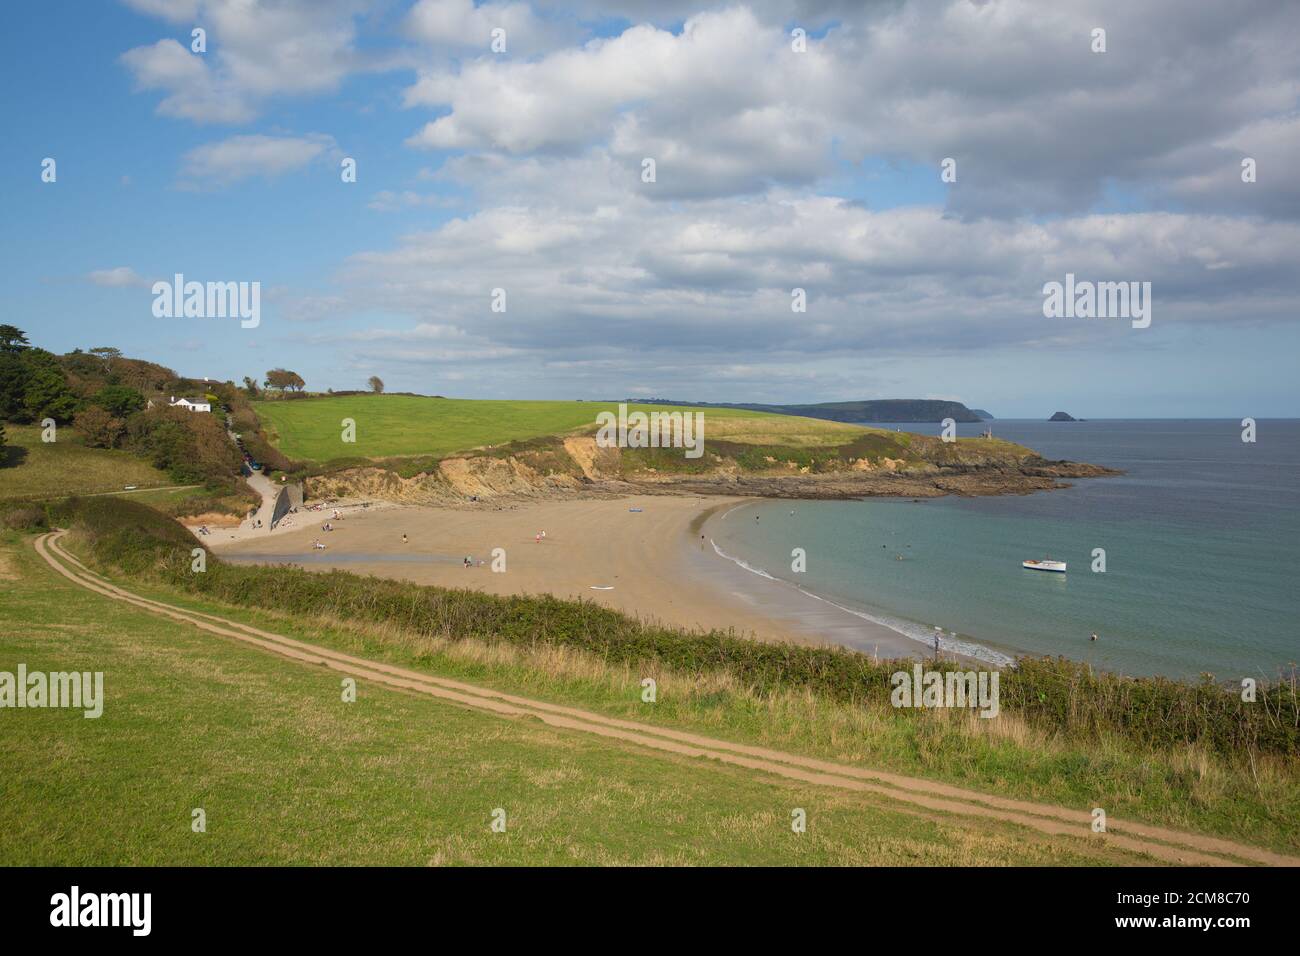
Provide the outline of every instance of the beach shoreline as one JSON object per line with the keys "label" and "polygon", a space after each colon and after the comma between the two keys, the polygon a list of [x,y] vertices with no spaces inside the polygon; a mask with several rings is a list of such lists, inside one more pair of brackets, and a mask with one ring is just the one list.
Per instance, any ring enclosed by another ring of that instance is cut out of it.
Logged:
{"label": "beach shoreline", "polygon": [[[899,631],[784,582],[752,573],[716,551],[708,532],[712,523],[755,499],[738,496],[678,495],[632,495],[618,498],[580,498],[454,508],[419,505],[364,506],[360,501],[329,504],[317,511],[300,510],[275,529],[218,529],[206,539],[217,556],[238,562],[292,564],[315,570],[339,569],[445,587],[464,587],[500,595],[539,594],[592,601],[651,622],[693,630],[720,630],[759,640],[846,646],[881,659],[931,657],[933,648]],[[944,658],[969,658],[945,651]]]}

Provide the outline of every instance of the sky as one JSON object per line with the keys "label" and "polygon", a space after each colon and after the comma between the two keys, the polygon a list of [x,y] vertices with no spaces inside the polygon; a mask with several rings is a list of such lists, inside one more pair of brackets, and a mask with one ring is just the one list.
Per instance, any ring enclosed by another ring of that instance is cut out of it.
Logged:
{"label": "sky", "polygon": [[[603,399],[630,397],[787,403],[885,398],[952,398],[1002,417],[1289,417],[1300,416],[1300,5],[1285,0],[1036,2],[1032,0],[757,0],[723,3],[636,0],[481,3],[453,0],[50,0],[6,4],[0,20],[0,265],[6,321],[55,353],[109,345],[192,376],[238,381],[281,365],[301,373],[311,390],[363,388],[377,374],[391,390],[474,398]],[[1151,321],[1044,316],[1044,286],[1070,274],[1079,281],[1151,283]],[[260,283],[261,320],[155,315],[153,284],[180,274],[188,281]]]}

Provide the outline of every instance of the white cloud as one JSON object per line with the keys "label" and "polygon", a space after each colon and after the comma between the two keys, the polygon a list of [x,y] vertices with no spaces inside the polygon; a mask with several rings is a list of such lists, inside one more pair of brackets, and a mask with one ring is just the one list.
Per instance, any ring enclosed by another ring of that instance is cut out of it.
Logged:
{"label": "white cloud", "polygon": [[493,29],[504,30],[506,48],[503,55],[528,56],[560,46],[577,38],[578,34],[575,24],[540,18],[527,3],[484,3],[478,6],[471,0],[417,0],[407,17],[407,30],[410,35],[437,48],[447,48],[463,52],[479,51],[486,55],[497,56],[491,49]]}
{"label": "white cloud", "polygon": [[189,3],[167,3],[162,0],[128,0],[134,8],[169,20],[202,26],[207,32],[207,53],[198,54],[171,38],[127,51],[122,57],[141,90],[161,89],[167,94],[158,106],[160,114],[205,123],[244,123],[256,116],[263,100],[274,96],[316,94],[334,91],[351,72],[393,65],[379,59],[358,54],[354,18],[367,8],[366,0],[278,0],[272,4],[244,0],[195,0]]}
{"label": "white cloud", "polygon": [[[844,5],[825,37],[810,39],[806,53],[792,52],[788,28],[792,17],[826,15],[835,5],[761,4],[758,11],[739,5],[689,16],[679,33],[645,24],[528,62],[489,57],[429,67],[406,92],[407,106],[431,106],[442,113],[410,137],[409,144],[427,149],[489,151],[511,156],[576,153],[601,146],[631,171],[646,156],[658,162],[658,199],[747,194],[779,185],[803,185],[822,179],[834,163],[883,158],[935,171],[945,156],[958,160],[958,183],[949,190],[949,208],[966,216],[1082,211],[1097,203],[1110,181],[1157,194],[1172,174],[1197,176],[1213,170],[1184,168],[1200,144],[1243,139],[1239,134],[1294,111],[1297,92],[1294,37],[1300,32],[1300,7],[1268,0],[1248,0],[1244,8],[1208,7],[1191,16],[1179,0],[1110,0],[1089,4],[1046,4],[1017,0],[977,4],[964,0],[918,0],[880,5]],[[1101,22],[1109,29],[1109,53],[1090,52],[1090,30]]]}
{"label": "white cloud", "polygon": [[389,212],[418,207],[441,207],[455,204],[455,200],[435,194],[424,194],[409,190],[398,191],[382,190],[374,195],[367,204],[367,208],[377,211]]}
{"label": "white cloud", "polygon": [[301,136],[273,136],[255,134],[234,136],[189,150],[182,158],[181,180],[187,185],[227,185],[255,176],[273,178],[304,167],[319,158],[338,156],[338,149],[332,137],[320,134]]}
{"label": "white cloud", "polygon": [[127,6],[141,13],[164,18],[173,23],[180,23],[193,21],[199,10],[200,0],[124,0]]}
{"label": "white cloud", "polygon": [[128,266],[121,266],[112,268],[92,271],[86,275],[86,279],[93,284],[106,287],[123,287],[148,285],[149,281]]}
{"label": "white cloud", "polygon": [[[1042,222],[947,218],[937,206],[873,211],[836,198],[777,193],[744,201],[716,200],[683,207],[632,199],[619,206],[582,209],[553,204],[492,208],[404,238],[395,248],[355,255],[342,279],[350,294],[383,311],[454,326],[472,334],[474,345],[526,350],[547,360],[605,360],[634,364],[668,352],[685,362],[797,362],[808,356],[845,358],[1017,347],[1145,347],[1124,323],[1044,320],[1042,285],[1072,272],[1081,279],[1153,282],[1157,329],[1205,322],[1290,322],[1300,303],[1289,252],[1300,243],[1300,225],[1157,212],[1090,216]],[[790,292],[796,285],[808,290],[808,313],[792,314]],[[492,289],[505,288],[509,307],[505,316],[489,311]]]}
{"label": "white cloud", "polygon": [[253,118],[255,112],[244,96],[230,84],[219,82],[206,62],[173,39],[163,39],[150,46],[137,47],[123,54],[122,60],[134,73],[137,90],[163,89],[169,93],[159,104],[158,112],[162,115],[205,123],[241,123]]}

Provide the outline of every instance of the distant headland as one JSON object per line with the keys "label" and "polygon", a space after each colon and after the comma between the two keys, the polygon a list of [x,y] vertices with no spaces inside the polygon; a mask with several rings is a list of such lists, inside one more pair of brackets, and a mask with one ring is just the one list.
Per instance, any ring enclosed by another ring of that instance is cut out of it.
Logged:
{"label": "distant headland", "polygon": [[677,405],[697,407],[720,407],[789,415],[849,423],[937,423],[949,418],[961,423],[973,423],[993,418],[985,412],[983,416],[957,401],[922,399],[871,400],[789,405],[742,403],[715,403],[648,398],[628,398],[628,403]]}

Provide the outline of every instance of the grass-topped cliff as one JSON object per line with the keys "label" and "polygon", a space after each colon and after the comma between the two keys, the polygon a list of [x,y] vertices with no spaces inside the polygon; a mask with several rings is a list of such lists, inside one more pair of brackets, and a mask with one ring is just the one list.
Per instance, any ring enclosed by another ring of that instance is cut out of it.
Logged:
{"label": "grass-topped cliff", "polygon": [[[1087,465],[1043,462],[1032,449],[999,439],[967,438],[946,442],[935,436],[788,415],[728,408],[631,405],[628,410],[654,414],[698,412],[704,416],[703,451],[691,458],[679,448],[607,448],[596,444],[597,415],[618,410],[616,404],[592,402],[471,401],[411,396],[358,395],[256,402],[253,406],[269,439],[288,459],[300,459],[315,491],[321,494],[361,493],[415,501],[470,495],[539,494],[593,486],[736,493],[793,497],[843,497],[878,494],[907,495],[1021,493],[1055,486],[1058,479],[1107,473]],[[344,441],[345,423],[355,423],[355,442]]]}

